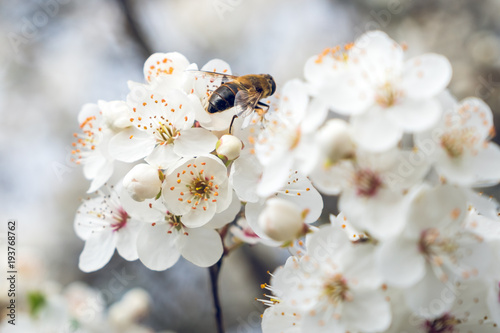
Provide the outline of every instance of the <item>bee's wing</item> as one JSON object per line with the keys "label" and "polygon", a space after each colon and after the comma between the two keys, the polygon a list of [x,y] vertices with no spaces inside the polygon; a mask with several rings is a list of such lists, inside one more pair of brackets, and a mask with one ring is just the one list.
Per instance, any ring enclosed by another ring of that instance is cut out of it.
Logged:
{"label": "bee's wing", "polygon": [[221,80],[221,84],[231,81],[237,78],[238,78],[238,76],[215,72],[206,71],[194,70],[185,70],[188,72],[192,73],[197,77],[210,80],[212,82],[216,81],[217,80]]}
{"label": "bee's wing", "polygon": [[235,99],[235,112],[236,116],[240,117],[241,116],[245,117],[251,114],[260,99],[261,99],[262,93],[258,93],[254,89],[250,90],[242,90],[237,93]]}

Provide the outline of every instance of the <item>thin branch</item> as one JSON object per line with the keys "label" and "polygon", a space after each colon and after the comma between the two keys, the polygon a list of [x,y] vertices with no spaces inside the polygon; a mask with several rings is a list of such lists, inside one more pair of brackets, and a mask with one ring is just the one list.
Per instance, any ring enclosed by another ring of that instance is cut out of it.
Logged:
{"label": "thin branch", "polygon": [[129,0],[117,0],[117,2],[121,8],[126,20],[127,29],[131,36],[141,49],[141,50],[146,59],[154,52],[144,37],[139,27],[135,18],[134,10]]}
{"label": "thin branch", "polygon": [[223,256],[215,265],[209,267],[210,276],[211,282],[211,286],[215,312],[214,314],[216,322],[217,329],[217,333],[224,333],[224,327],[223,323],[222,310],[219,297],[218,286],[218,279],[222,262]]}

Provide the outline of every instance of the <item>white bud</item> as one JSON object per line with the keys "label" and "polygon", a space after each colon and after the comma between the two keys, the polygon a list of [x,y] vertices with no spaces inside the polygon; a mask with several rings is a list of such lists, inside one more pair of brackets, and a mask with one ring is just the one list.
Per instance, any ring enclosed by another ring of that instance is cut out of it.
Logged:
{"label": "white bud", "polygon": [[241,140],[236,137],[232,135],[223,135],[217,143],[216,148],[217,155],[221,158],[227,161],[232,161],[239,157],[241,151],[243,147]]}
{"label": "white bud", "polygon": [[147,164],[138,164],[131,169],[123,179],[123,185],[133,199],[137,201],[143,201],[146,199],[154,198],[160,191],[162,182],[159,177],[158,169]]}
{"label": "white bud", "polygon": [[287,200],[276,198],[272,198],[267,201],[265,209],[260,214],[258,222],[260,227],[267,236],[276,241],[283,242],[292,241],[300,236],[304,229],[304,217],[301,211],[294,205]]}
{"label": "white bud", "polygon": [[355,152],[355,146],[351,138],[349,125],[346,121],[339,119],[331,119],[326,122],[322,128],[320,128],[316,136],[316,140],[324,153],[332,164],[336,163],[342,159],[349,158],[353,156]]}
{"label": "white bud", "polygon": [[113,101],[109,102],[99,101],[98,105],[102,113],[103,118],[106,124],[111,128],[115,130],[118,130],[132,126],[131,125],[130,119],[131,117],[131,111],[129,106],[123,101]]}

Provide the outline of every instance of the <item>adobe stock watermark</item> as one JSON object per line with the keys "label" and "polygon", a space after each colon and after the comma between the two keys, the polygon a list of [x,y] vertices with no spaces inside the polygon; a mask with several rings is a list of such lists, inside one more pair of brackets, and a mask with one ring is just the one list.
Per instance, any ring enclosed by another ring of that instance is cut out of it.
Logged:
{"label": "adobe stock watermark", "polygon": [[213,8],[220,20],[224,20],[226,16],[227,13],[231,13],[232,12],[245,1],[243,0],[212,0],[212,6]]}
{"label": "adobe stock watermark", "polygon": [[484,100],[486,100],[493,96],[493,95],[496,91],[496,89],[500,87],[500,81],[493,81],[493,75],[490,73],[485,79],[482,75],[478,78],[479,83],[476,87],[475,92],[475,96]]}
{"label": "adobe stock watermark", "polygon": [[18,32],[10,31],[7,35],[10,45],[16,54],[20,54],[21,48],[22,46],[31,42],[39,36],[40,30],[44,28],[49,22],[53,18],[60,12],[60,7],[67,4],[73,0],[41,0],[39,3],[39,9],[31,15],[25,16],[20,19]]}

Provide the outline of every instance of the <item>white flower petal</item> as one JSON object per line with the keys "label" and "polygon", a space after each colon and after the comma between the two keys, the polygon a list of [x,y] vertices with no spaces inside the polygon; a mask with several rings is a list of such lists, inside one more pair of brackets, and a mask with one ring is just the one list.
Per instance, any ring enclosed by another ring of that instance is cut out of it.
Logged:
{"label": "white flower petal", "polygon": [[145,132],[134,129],[127,129],[115,135],[109,142],[109,152],[117,160],[129,163],[134,162],[149,155],[153,150],[155,146],[155,140]]}
{"label": "white flower petal", "polygon": [[366,291],[353,291],[352,293],[353,301],[343,302],[342,320],[345,324],[347,330],[355,332],[382,332],[390,326],[392,317],[391,314],[390,304],[385,298],[382,292],[375,290],[368,290]]}
{"label": "white flower petal", "polygon": [[178,261],[180,254],[175,244],[176,233],[167,233],[167,225],[164,223],[153,224],[145,224],[139,233],[137,241],[137,252],[142,263],[151,270],[161,271],[171,267]]}
{"label": "white flower petal", "polygon": [[121,257],[129,261],[135,260],[139,258],[136,245],[139,232],[142,227],[142,222],[130,219],[127,222],[126,226],[116,231],[115,230],[117,240],[116,241],[116,246],[117,250]]}
{"label": "white flower petal", "polygon": [[438,279],[430,266],[427,266],[425,275],[417,284],[410,288],[406,289],[404,294],[407,304],[415,314],[426,319],[430,319],[438,317],[449,311],[456,297],[455,286],[451,281],[444,283]]}
{"label": "white flower petal", "polygon": [[425,260],[423,256],[419,251],[417,241],[416,239],[411,239],[400,237],[382,242],[377,257],[378,255],[377,261],[385,280],[391,285],[399,287],[408,287],[413,285],[422,279],[425,273]]}
{"label": "white flower petal", "polygon": [[[190,228],[197,228],[202,226],[209,222],[212,219],[216,212],[216,205],[212,203],[208,204],[203,204],[199,205],[196,209],[189,208],[186,213],[182,215],[182,223],[186,226]],[[206,209],[201,208],[206,206]]]}
{"label": "white flower petal", "polygon": [[452,68],[450,63],[447,58],[441,55],[430,53],[415,57],[406,61],[403,74],[402,86],[405,92],[406,96],[416,99],[423,99],[435,96],[444,90],[450,82],[452,75]]}
{"label": "white flower petal", "polygon": [[290,306],[280,303],[278,303],[266,309],[263,314],[262,319],[262,333],[274,333],[278,332],[283,333],[301,333],[300,318],[302,317],[296,313],[296,309]]}
{"label": "white flower petal", "polygon": [[286,183],[290,170],[293,164],[293,158],[290,154],[281,159],[281,160],[270,163],[263,168],[263,173],[260,181],[257,187],[257,194],[262,197],[266,197],[274,193],[283,188]]}
{"label": "white flower petal", "polygon": [[241,201],[250,202],[255,202],[259,200],[259,197],[256,192],[257,185],[262,173],[262,167],[255,155],[249,154],[245,156],[241,156],[232,163],[230,180],[235,191]]}
{"label": "white flower petal", "polygon": [[181,54],[177,52],[171,52],[169,53],[155,53],[150,56],[146,61],[144,65],[144,75],[145,79],[149,82],[153,82],[157,77],[172,75],[182,75],[185,68],[189,66],[189,61]]}
{"label": "white flower petal", "polygon": [[441,106],[436,100],[432,99],[424,100],[404,99],[402,102],[391,107],[386,110],[387,114],[387,118],[405,132],[417,132],[427,130],[436,124],[439,120],[441,116]]}
{"label": "white flower petal", "polygon": [[116,238],[111,229],[108,228],[99,232],[95,232],[86,240],[84,248],[79,259],[79,268],[85,272],[90,272],[98,270],[103,267],[109,262],[115,250]]}
{"label": "white flower petal", "polygon": [[177,163],[181,158],[174,150],[174,145],[170,144],[165,144],[163,145],[157,145],[149,155],[144,159],[147,163],[160,169],[167,169],[171,167]]}
{"label": "white flower petal", "polygon": [[241,209],[241,203],[237,195],[233,191],[232,200],[228,208],[221,212],[215,214],[213,218],[206,224],[203,226],[206,228],[211,228],[215,229],[220,228],[233,221]]}
{"label": "white flower petal", "polygon": [[401,138],[403,133],[401,128],[400,128],[387,119],[387,115],[377,107],[376,107],[369,110],[364,114],[352,117],[351,120],[353,135],[353,139],[363,148],[369,151],[378,152],[385,151],[396,146]]}
{"label": "white flower petal", "polygon": [[181,132],[181,135],[175,140],[174,145],[174,152],[178,155],[184,157],[191,157],[203,155],[207,155],[214,150],[218,139],[215,135],[208,131],[202,128],[191,128]]}
{"label": "white flower petal", "polygon": [[218,232],[212,229],[202,228],[186,228],[185,231],[189,235],[180,234],[177,243],[177,247],[183,257],[194,264],[201,267],[208,267],[213,265],[221,258],[223,251],[223,247],[221,238]]}
{"label": "white flower petal", "polygon": [[232,74],[231,69],[228,63],[220,59],[213,59],[209,61],[201,68],[201,71],[214,72],[230,75]]}
{"label": "white flower petal", "polygon": [[99,170],[95,177],[92,181],[87,193],[91,193],[95,191],[105,184],[109,179],[113,173],[114,167],[113,161],[106,161],[106,163]]}

